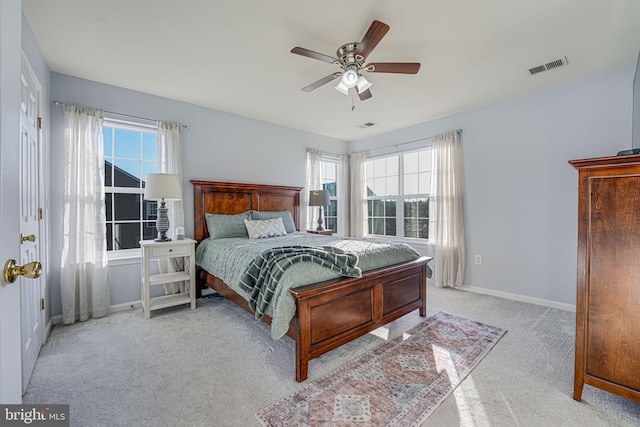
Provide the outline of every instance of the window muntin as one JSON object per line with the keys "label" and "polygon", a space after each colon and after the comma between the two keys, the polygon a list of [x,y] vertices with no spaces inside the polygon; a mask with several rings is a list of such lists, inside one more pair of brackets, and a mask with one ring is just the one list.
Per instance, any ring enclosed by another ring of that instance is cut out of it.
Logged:
{"label": "window muntin", "polygon": [[429,197],[431,173],[431,147],[369,159],[366,166],[367,192],[368,235],[390,236],[413,239],[429,239],[429,231],[433,226],[429,216]]}
{"label": "window muntin", "polygon": [[155,173],[159,171],[157,140],[157,131],[156,127],[141,126],[105,119],[104,126],[105,186],[105,199],[107,218],[107,251],[119,251],[140,248],[139,241],[155,238],[157,233],[155,226],[157,215],[157,202],[144,201],[145,176],[149,173]]}

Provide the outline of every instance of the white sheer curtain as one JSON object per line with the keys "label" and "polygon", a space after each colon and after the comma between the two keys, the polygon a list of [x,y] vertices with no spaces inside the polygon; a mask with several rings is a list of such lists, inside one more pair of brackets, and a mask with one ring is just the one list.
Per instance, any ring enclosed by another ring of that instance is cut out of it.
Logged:
{"label": "white sheer curtain", "polygon": [[314,190],[322,189],[322,167],[321,169],[322,154],[319,150],[307,148],[307,169],[305,185],[302,196],[301,207],[303,226],[302,230],[311,229],[315,229],[317,226],[317,218],[318,212],[312,208],[308,208],[308,203],[309,191]]}
{"label": "white sheer curtain", "polygon": [[338,155],[339,162],[338,173],[337,198],[338,198],[337,211],[338,209],[337,216],[337,234],[341,236],[348,236],[350,232],[349,219],[349,205],[348,201],[350,200],[349,191],[349,178],[348,155]]}
{"label": "white sheer curtain", "polygon": [[103,111],[81,106],[64,104],[65,126],[64,137],[63,220],[63,242],[60,281],[63,323],[70,324],[77,320],[84,321],[91,317],[101,317],[107,314],[110,304],[110,297],[107,279],[108,268],[107,263],[106,223],[104,178]]}
{"label": "white sheer curtain", "polygon": [[368,233],[366,199],[367,194],[366,175],[366,169],[367,155],[365,151],[358,153],[354,153],[350,155],[350,177],[351,197],[350,234],[354,237],[365,237]]}
{"label": "white sheer curtain", "polygon": [[461,167],[461,153],[458,131],[450,131],[433,137],[431,193],[436,208],[431,211],[435,213],[435,262],[434,275],[435,285],[441,287],[459,287],[463,286],[465,263],[465,241],[462,210]]}
{"label": "white sheer curtain", "polygon": [[[181,135],[182,125],[178,123],[162,121],[158,121],[158,150],[159,172],[179,175],[181,183],[182,181],[182,154]],[[175,227],[184,227],[184,212],[182,200],[166,202],[168,213],[170,228],[166,234],[170,237],[175,237]],[[180,271],[184,271],[184,258],[171,258],[167,259],[160,259],[158,263],[159,267],[161,273]],[[165,294],[172,294],[185,292],[189,291],[188,282],[179,282],[167,283],[163,285]]]}

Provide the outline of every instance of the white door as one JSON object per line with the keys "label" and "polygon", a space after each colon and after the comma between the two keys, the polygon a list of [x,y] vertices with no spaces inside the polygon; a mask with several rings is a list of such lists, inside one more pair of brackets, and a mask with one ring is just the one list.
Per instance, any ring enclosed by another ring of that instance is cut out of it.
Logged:
{"label": "white door", "polygon": [[[0,169],[0,268],[4,268],[6,260],[19,257],[19,208],[18,203],[19,149],[19,119],[18,115],[20,100],[19,88],[20,76],[20,47],[14,41],[20,38],[21,5],[19,1],[2,1],[0,3],[0,94]],[[21,403],[21,375],[20,290],[21,278],[12,284],[6,284],[0,276],[0,403]]]}
{"label": "white door", "polygon": [[[39,116],[41,97],[41,87],[27,59],[23,53],[21,72],[20,145],[20,170],[19,191],[20,225],[20,266],[35,261],[43,262],[44,235],[40,226],[39,214],[41,206],[40,175],[42,169],[39,164],[41,145]],[[22,346],[22,392],[25,392],[44,339],[44,276],[30,280],[21,280],[21,301],[22,319],[21,324]]]}

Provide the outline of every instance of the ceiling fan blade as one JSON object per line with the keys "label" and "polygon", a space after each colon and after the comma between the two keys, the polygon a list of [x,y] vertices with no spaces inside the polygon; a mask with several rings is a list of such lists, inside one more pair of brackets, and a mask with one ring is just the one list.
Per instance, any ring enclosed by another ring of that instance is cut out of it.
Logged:
{"label": "ceiling fan blade", "polygon": [[394,73],[415,74],[419,71],[420,67],[420,63],[370,63],[365,66],[364,69],[369,72]]}
{"label": "ceiling fan blade", "polygon": [[333,57],[304,48],[300,47],[295,47],[291,49],[291,53],[292,53],[304,56],[325,62],[332,63],[332,64],[338,61],[338,58]]}
{"label": "ceiling fan blade", "polygon": [[308,92],[312,91],[323,85],[332,81],[341,76],[341,73],[337,72],[336,72],[321,79],[301,89],[303,90],[301,91]]}
{"label": "ceiling fan blade", "polygon": [[377,45],[390,29],[388,25],[380,21],[374,20],[370,26],[362,40],[358,45],[356,52],[357,54],[362,55],[365,59]]}
{"label": "ceiling fan blade", "polygon": [[358,93],[358,95],[361,101],[367,100],[368,99],[372,97],[372,95],[369,89],[367,89],[367,90],[361,93]]}

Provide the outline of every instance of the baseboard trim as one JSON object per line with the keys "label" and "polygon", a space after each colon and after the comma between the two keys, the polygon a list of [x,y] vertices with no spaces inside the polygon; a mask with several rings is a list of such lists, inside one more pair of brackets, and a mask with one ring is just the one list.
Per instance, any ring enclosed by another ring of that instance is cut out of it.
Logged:
{"label": "baseboard trim", "polygon": [[[141,307],[141,300],[109,306],[108,314],[125,311],[137,309]],[[62,323],[62,315],[56,315],[58,316],[53,316],[52,321],[53,325],[60,324]]]}
{"label": "baseboard trim", "polygon": [[576,309],[575,305],[557,302],[555,301],[538,298],[517,294],[490,289],[465,285],[458,289],[465,291],[481,294],[522,302],[529,303],[566,311],[575,312]]}

